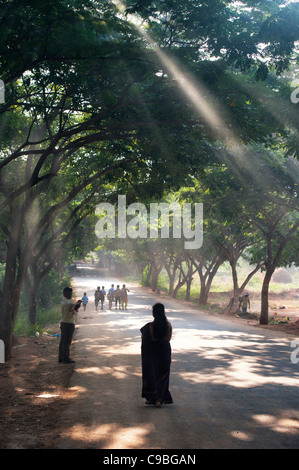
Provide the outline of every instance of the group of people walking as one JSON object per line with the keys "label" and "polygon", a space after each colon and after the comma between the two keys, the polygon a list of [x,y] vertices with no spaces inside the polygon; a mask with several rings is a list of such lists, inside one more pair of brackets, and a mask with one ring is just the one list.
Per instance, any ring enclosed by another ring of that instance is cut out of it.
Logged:
{"label": "group of people walking", "polygon": [[97,288],[94,294],[95,308],[98,309],[99,302],[101,305],[100,309],[103,310],[103,305],[107,294],[108,307],[111,311],[113,303],[115,303],[115,310],[119,309],[120,310],[126,310],[128,303],[128,294],[129,290],[124,283],[121,289],[119,284],[115,289],[114,284],[112,284],[107,293],[103,285],[102,288],[98,287]]}
{"label": "group of people walking", "polygon": [[[142,379],[142,389],[141,396],[146,399],[145,403],[159,408],[164,404],[169,404],[173,403],[172,397],[169,388],[169,383],[171,359],[171,349],[170,342],[172,335],[172,325],[168,320],[165,313],[164,305],[160,303],[156,303],[152,309],[154,320],[145,324],[140,330],[141,334]],[[61,338],[59,346],[59,356],[58,361],[62,363],[71,363],[76,362],[69,358],[71,344],[75,327],[77,313],[82,303],[86,306],[88,302],[88,298],[85,293],[81,300],[75,301],[72,300],[72,288],[65,286],[61,307],[62,317],[60,325],[61,331]],[[127,302],[127,292],[129,291],[124,284],[121,290],[119,285],[114,289],[113,283],[108,292],[107,297],[112,306],[113,299],[119,298],[122,303],[122,308],[126,308]],[[123,296],[114,295],[122,290]],[[106,290],[98,287],[97,290]]]}
{"label": "group of people walking", "polygon": [[[127,310],[128,300],[128,294],[129,290],[124,283],[121,289],[119,284],[115,289],[113,283],[107,293],[104,286],[102,286],[102,289],[99,285],[94,293],[94,297],[95,307],[97,311],[100,303],[100,309],[103,310],[106,297],[108,301],[108,307],[111,311],[113,303],[115,303],[115,310],[119,309],[120,310]],[[89,299],[85,291],[81,300],[85,312]]]}

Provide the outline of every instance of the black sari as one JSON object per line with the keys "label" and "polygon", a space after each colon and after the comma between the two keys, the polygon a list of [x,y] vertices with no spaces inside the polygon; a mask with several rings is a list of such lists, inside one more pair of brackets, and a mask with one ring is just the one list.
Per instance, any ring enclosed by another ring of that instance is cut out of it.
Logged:
{"label": "black sari", "polygon": [[[146,398],[147,402],[154,405],[158,401],[162,404],[168,404],[173,403],[172,397],[169,390],[169,382],[171,358],[170,336],[160,341],[154,340],[152,332],[152,323],[149,323],[141,328],[142,338],[141,354],[142,358],[142,397]],[[169,327],[171,331],[171,326],[169,323]]]}

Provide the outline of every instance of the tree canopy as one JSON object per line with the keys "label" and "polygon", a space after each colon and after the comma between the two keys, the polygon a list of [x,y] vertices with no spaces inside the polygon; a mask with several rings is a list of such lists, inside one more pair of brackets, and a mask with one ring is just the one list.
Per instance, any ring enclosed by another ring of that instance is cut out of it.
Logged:
{"label": "tree canopy", "polygon": [[[245,2],[222,1],[200,2],[191,0],[141,1],[67,1],[63,0],[37,1],[10,0],[0,3],[0,76],[5,84],[5,101],[0,107],[0,169],[1,253],[4,269],[3,283],[1,287],[0,330],[9,357],[11,338],[23,283],[29,273],[42,269],[47,272],[59,254],[66,250],[70,237],[88,217],[93,217],[94,208],[99,201],[116,202],[118,194],[126,194],[130,201],[139,200],[145,202],[161,199],[168,192],[192,185],[197,179],[205,185],[207,172],[214,168],[213,174],[225,193],[224,200],[238,186],[241,192],[245,187],[244,179],[251,178],[250,188],[260,185],[255,169],[265,165],[260,155],[268,154],[275,179],[285,188],[289,183],[274,157],[278,148],[285,165],[294,163],[290,158],[298,157],[298,115],[295,104],[290,100],[291,82],[277,77],[298,61],[298,3],[249,0]],[[231,171],[232,177],[221,171],[223,165]],[[261,153],[253,144],[263,146]],[[213,193],[213,179],[208,188]]]}

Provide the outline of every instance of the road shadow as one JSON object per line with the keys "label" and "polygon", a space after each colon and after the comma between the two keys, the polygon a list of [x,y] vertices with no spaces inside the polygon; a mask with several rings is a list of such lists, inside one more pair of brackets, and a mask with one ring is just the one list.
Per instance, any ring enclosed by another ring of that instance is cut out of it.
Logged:
{"label": "road shadow", "polygon": [[57,448],[126,449],[212,449],[298,448],[299,413],[298,408],[298,367],[290,362],[289,342],[280,338],[269,338],[258,332],[238,330],[235,325],[229,330],[228,322],[211,322],[169,307],[169,318],[174,326],[174,336],[172,342],[172,360],[170,386],[175,403],[160,410],[144,405],[141,394],[140,326],[150,320],[152,299],[143,294],[135,297],[129,312],[109,311],[89,314],[79,325],[76,340],[76,352],[78,359],[74,373],[73,389],[76,394],[75,401],[63,416],[66,432],[57,443]]}

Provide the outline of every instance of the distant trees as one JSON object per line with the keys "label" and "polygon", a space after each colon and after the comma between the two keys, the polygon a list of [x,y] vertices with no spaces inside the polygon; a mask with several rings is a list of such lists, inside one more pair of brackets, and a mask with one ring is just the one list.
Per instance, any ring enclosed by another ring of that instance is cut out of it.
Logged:
{"label": "distant trees", "polygon": [[[206,304],[213,279],[221,265],[226,261],[230,264],[232,273],[233,295],[227,308],[230,313],[236,311],[239,297],[252,277],[260,270],[265,272],[261,292],[261,307],[260,324],[268,324],[268,305],[269,283],[276,267],[298,264],[299,218],[298,189],[299,179],[295,176],[299,169],[298,161],[290,157],[286,159],[280,154],[273,154],[261,146],[254,150],[259,152],[254,172],[245,179],[233,171],[233,163],[229,159],[226,165],[220,164],[207,167],[201,179],[197,180],[192,188],[184,188],[164,201],[176,199],[181,205],[187,201],[204,203],[204,239],[203,246],[195,250],[185,250],[182,239],[174,239],[171,232],[169,239],[136,240],[129,248],[133,260],[139,258],[141,251],[144,262],[145,284],[156,290],[159,273],[164,269],[168,276],[168,294],[175,298],[180,288],[186,285],[186,300],[190,299],[190,289],[194,274],[197,273],[200,281],[199,304]],[[244,254],[253,267],[240,285],[238,278],[238,262]],[[110,246],[117,248],[119,241],[115,245],[109,241]]]}
{"label": "distant trees", "polygon": [[248,207],[248,217],[252,224],[253,230],[256,230],[257,242],[252,248],[252,258],[260,262],[263,260],[263,269],[265,273],[261,293],[261,309],[260,324],[268,324],[268,301],[269,285],[273,274],[276,268],[280,266],[289,266],[293,263],[298,264],[298,254],[295,246],[298,246],[299,236],[298,183],[293,195],[290,187],[288,192],[280,190],[272,192],[264,201],[257,200],[260,204],[258,212],[251,207]]}

